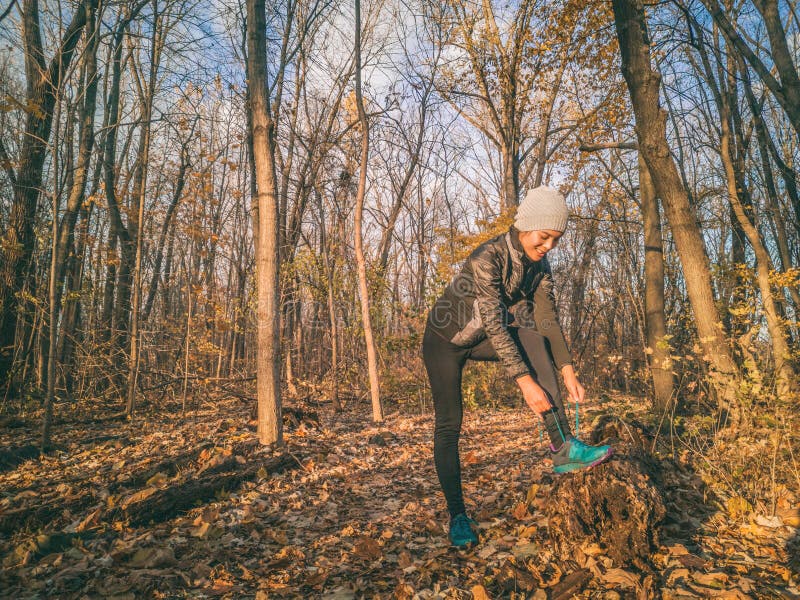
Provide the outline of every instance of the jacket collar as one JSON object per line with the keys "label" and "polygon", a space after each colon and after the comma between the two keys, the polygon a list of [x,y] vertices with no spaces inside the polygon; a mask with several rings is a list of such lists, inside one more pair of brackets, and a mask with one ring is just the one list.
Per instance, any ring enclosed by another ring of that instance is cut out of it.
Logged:
{"label": "jacket collar", "polygon": [[508,232],[507,237],[512,254],[515,258],[526,266],[532,264],[533,262],[525,253],[519,238],[520,231],[516,227],[512,225]]}

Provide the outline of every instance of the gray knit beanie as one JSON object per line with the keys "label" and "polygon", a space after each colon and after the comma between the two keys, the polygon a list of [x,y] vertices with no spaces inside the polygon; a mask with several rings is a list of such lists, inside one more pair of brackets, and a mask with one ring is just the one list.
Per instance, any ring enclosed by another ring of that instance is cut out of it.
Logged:
{"label": "gray knit beanie", "polygon": [[524,199],[518,207],[514,226],[521,231],[526,231],[550,229],[562,232],[566,230],[569,213],[564,197],[560,192],[547,186],[540,186],[528,191]]}

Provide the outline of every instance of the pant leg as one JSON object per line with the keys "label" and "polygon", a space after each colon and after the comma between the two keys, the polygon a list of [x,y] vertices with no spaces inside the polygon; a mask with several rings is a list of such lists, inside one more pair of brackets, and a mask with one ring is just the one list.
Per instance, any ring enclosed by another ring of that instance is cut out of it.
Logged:
{"label": "pant leg", "polygon": [[558,381],[558,375],[544,336],[532,328],[514,328],[513,336],[523,350],[524,356],[532,372],[532,375],[551,398],[554,410],[542,415],[554,446],[560,446],[566,437],[572,434],[562,399]]}
{"label": "pant leg", "polygon": [[[554,410],[540,415],[544,421],[552,443],[558,448],[567,436],[571,435],[571,431],[561,396],[558,377],[545,337],[534,329],[511,326],[509,331],[533,377],[537,382],[550,396]],[[487,361],[497,361],[498,357],[490,341],[486,339],[469,350],[467,356],[470,360]]]}
{"label": "pant leg", "polygon": [[435,412],[434,447],[434,461],[439,481],[445,497],[450,515],[454,516],[465,511],[463,496],[459,453],[458,449],[463,412],[461,387],[463,366],[466,360],[466,351],[446,341],[426,325],[423,341],[423,357],[430,382]]}

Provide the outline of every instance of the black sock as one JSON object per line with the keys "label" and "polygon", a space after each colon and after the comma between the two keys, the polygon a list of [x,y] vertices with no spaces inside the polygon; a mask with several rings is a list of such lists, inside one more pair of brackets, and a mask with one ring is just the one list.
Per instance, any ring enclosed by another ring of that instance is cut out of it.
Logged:
{"label": "black sock", "polygon": [[571,434],[569,426],[567,422],[566,415],[563,415],[554,407],[547,412],[541,415],[544,421],[546,429],[553,447],[558,450],[561,446]]}

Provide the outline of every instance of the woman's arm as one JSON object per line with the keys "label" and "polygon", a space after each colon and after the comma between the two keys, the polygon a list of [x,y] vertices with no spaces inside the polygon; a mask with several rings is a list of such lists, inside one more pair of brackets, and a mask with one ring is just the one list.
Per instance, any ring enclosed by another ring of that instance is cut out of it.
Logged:
{"label": "woman's arm", "polygon": [[515,380],[530,373],[528,368],[507,328],[507,308],[502,299],[502,277],[500,259],[490,245],[480,252],[470,257],[474,283],[476,302],[482,325],[491,343],[501,362],[511,377]]}

